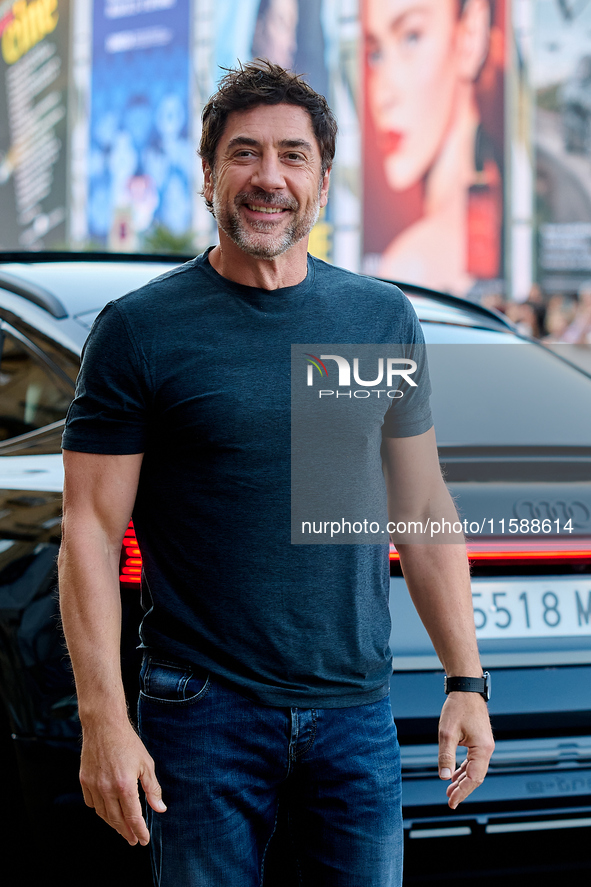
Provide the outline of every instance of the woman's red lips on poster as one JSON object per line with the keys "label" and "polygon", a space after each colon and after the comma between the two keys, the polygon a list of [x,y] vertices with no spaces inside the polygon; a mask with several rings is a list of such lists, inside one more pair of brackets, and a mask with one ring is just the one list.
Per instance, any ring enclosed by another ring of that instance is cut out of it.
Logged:
{"label": "woman's red lips on poster", "polygon": [[386,155],[388,155],[396,152],[399,148],[403,138],[403,134],[401,132],[391,131],[380,131],[378,138],[379,146],[382,152]]}

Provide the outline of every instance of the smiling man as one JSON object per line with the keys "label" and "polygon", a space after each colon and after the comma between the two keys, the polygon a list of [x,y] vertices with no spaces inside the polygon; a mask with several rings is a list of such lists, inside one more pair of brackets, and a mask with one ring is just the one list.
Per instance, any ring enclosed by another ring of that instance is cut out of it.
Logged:
{"label": "smiling man", "polygon": [[[267,62],[229,71],[203,111],[204,196],[219,225],[219,246],[105,307],[91,331],[64,437],[64,535],[59,564],[62,618],[76,679],[83,735],[81,781],[86,802],[131,844],[151,842],[155,883],[161,887],[268,886],[265,865],[281,802],[286,805],[301,883],[329,887],[397,887],[401,882],[402,842],[400,760],[389,698],[388,545],[290,545],[290,346],[296,342],[422,343],[420,324],[398,288],[333,268],[307,255],[308,234],[327,198],[337,127],[326,101],[295,75]],[[448,802],[454,808],[483,780],[493,746],[485,701],[474,691],[481,679],[464,545],[399,543],[408,586],[450,679],[467,676],[477,681],[449,683],[440,726],[440,776],[449,781]],[[372,412],[373,465],[382,452],[389,506],[401,521],[413,515],[455,521],[454,509],[440,474],[428,400],[428,380],[425,373],[410,406]],[[118,561],[122,538],[132,514],[143,557],[141,646],[144,651],[137,733],[129,719],[121,678]],[[458,744],[469,748],[465,764],[454,770]],[[146,821],[138,797],[138,780],[146,794]]]}
{"label": "smiling man", "polygon": [[307,237],[328,197],[329,176],[328,157],[321,156],[309,111],[300,106],[282,103],[258,106],[248,110],[230,112],[221,138],[212,156],[206,117],[202,148],[204,175],[204,196],[219,225],[220,246],[212,251],[208,260],[222,276],[244,284],[273,289],[300,283],[306,275]]}
{"label": "smiling man", "polygon": [[[214,166],[205,163],[205,196],[211,203],[220,231],[222,254],[229,252],[232,243],[240,252],[236,259],[241,266],[244,261],[244,253],[255,259],[273,259],[285,253],[306,238],[318,217],[320,207],[326,205],[329,177],[328,170],[320,170],[319,155],[308,111],[295,105],[261,106],[231,116]],[[214,259],[214,267],[222,273]],[[281,165],[275,160],[281,157]]]}

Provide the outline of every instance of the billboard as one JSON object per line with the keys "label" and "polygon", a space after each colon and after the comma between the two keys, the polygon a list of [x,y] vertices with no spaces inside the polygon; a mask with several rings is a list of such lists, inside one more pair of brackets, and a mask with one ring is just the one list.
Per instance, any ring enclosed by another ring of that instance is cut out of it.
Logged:
{"label": "billboard", "polygon": [[66,240],[67,126],[67,102],[69,27],[69,0],[6,0],[0,3],[0,245],[0,250],[35,250],[63,246]]}
{"label": "billboard", "polygon": [[88,238],[91,246],[119,251],[165,251],[173,245],[191,248],[194,150],[189,138],[191,7],[190,0],[95,0],[93,9],[87,221]]}
{"label": "billboard", "polygon": [[535,100],[536,195],[536,217],[538,233],[537,277],[547,292],[575,292],[583,282],[591,278],[591,4],[587,2],[572,3],[565,0],[539,0],[535,4],[535,48],[532,78]]}
{"label": "billboard", "polygon": [[360,0],[364,47],[363,60],[363,271],[474,297],[503,283],[503,220],[505,32],[505,2],[490,0]]}

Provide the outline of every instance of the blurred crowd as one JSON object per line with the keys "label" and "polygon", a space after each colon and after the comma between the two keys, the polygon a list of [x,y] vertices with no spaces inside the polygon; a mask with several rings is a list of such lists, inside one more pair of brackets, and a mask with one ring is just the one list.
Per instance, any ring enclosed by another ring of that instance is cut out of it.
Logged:
{"label": "blurred crowd", "polygon": [[485,307],[496,309],[506,315],[516,326],[519,332],[548,344],[591,345],[591,279],[583,284],[575,295],[554,294],[546,297],[537,283],[533,285],[526,301],[520,302],[507,301],[501,294],[491,294],[483,297],[481,301]]}

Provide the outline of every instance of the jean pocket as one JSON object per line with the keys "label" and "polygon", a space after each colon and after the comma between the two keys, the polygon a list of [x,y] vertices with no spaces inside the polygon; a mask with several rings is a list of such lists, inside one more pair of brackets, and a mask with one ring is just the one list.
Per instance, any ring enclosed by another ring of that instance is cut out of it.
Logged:
{"label": "jean pocket", "polygon": [[146,656],[142,664],[140,675],[140,693],[146,699],[169,703],[191,703],[203,698],[210,688],[210,676],[207,671],[191,664],[178,663]]}

